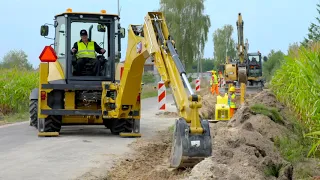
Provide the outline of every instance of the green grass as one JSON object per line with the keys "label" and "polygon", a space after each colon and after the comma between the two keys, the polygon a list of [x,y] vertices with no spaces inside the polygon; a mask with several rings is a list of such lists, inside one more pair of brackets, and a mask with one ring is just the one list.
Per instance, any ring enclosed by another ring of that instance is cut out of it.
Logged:
{"label": "green grass", "polygon": [[[145,84],[144,86],[143,84],[141,98],[142,99],[153,97],[157,97],[158,95],[158,91],[155,85],[149,84]],[[170,88],[168,91],[167,89],[167,94],[170,94],[171,93]]]}
{"label": "green grass", "polygon": [[0,125],[7,124],[15,123],[18,122],[22,122],[28,120],[29,114],[28,112],[23,112],[19,113],[11,114],[1,117],[0,118]]}
{"label": "green grass", "polygon": [[278,178],[280,173],[280,171],[283,166],[283,164],[271,164],[273,165],[268,165],[265,170],[264,173],[268,176],[273,176]]}
{"label": "green grass", "polygon": [[277,108],[269,107],[264,106],[266,105],[260,104],[255,104],[250,107],[251,112],[255,114],[262,114],[269,117],[271,120],[277,123],[284,124],[283,118],[282,117],[278,111],[278,109]]}
{"label": "green grass", "polygon": [[174,130],[175,125],[173,125],[171,126],[167,129],[171,132],[175,131]]}

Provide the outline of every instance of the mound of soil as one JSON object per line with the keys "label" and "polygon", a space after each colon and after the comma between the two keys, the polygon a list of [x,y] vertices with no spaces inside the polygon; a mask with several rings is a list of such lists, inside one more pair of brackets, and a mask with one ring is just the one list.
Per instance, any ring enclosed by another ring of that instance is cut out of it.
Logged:
{"label": "mound of soil", "polygon": [[134,180],[163,180],[167,179],[170,180],[174,180],[185,177],[189,171],[179,171],[168,168],[169,164],[168,160],[170,155],[172,138],[172,132],[168,130],[168,131],[161,132],[154,138],[150,140],[139,139],[130,146],[137,152],[133,154],[128,154],[126,159],[123,160],[111,170],[108,174],[107,180]]}
{"label": "mound of soil", "polygon": [[[315,168],[317,164],[311,161],[301,162],[294,165],[284,159],[280,154],[279,150],[275,147],[274,142],[275,138],[292,133],[291,129],[293,124],[284,116],[289,110],[282,104],[278,102],[273,94],[268,90],[263,91],[254,95],[247,100],[244,106],[240,108],[229,122],[219,122],[211,126],[211,132],[213,139],[213,156],[205,159],[194,167],[191,171],[190,175],[187,179],[191,180],[198,179],[230,179],[244,180],[251,179],[268,180],[277,179],[288,180],[295,179],[299,172],[297,166],[305,166],[312,167],[313,174],[318,175],[320,171],[319,167]],[[273,122],[268,116],[252,113],[249,107],[255,104],[262,104],[269,107],[274,107],[278,109],[284,120],[284,124]]]}
{"label": "mound of soil", "polygon": [[[295,169],[297,165],[293,165],[282,157],[278,149],[274,144],[275,138],[291,133],[290,129],[292,125],[283,115],[288,111],[287,108],[277,101],[274,95],[269,90],[265,90],[257,94],[250,95],[244,106],[240,108],[229,122],[220,122],[210,125],[213,144],[212,142],[213,155],[200,162],[192,170],[178,171],[169,168],[169,158],[171,149],[172,135],[171,131],[160,132],[157,137],[149,140],[144,139],[140,139],[131,146],[135,149],[136,154],[128,154],[127,158],[122,161],[109,172],[108,180],[117,179],[166,180],[164,179],[175,180],[181,179],[188,180],[216,179],[223,180],[247,180],[251,179],[266,180],[278,179],[285,180],[295,179]],[[267,116],[255,113],[250,110],[250,106],[256,104],[262,104],[269,107],[273,107],[277,108],[282,116],[285,123],[281,123],[274,121]],[[214,108],[216,97],[210,94],[206,94],[202,96],[203,98],[203,106],[200,113],[204,116],[214,116]],[[313,172],[320,171],[320,169],[315,162],[310,161],[306,164],[305,162],[297,164],[302,167],[312,167]]]}
{"label": "mound of soil", "polygon": [[173,112],[165,111],[164,112],[160,112],[155,115],[162,118],[178,118],[179,116],[177,112]]}
{"label": "mound of soil", "polygon": [[205,119],[213,119],[214,117],[215,112],[216,96],[215,96],[211,94],[208,93],[202,96],[202,106],[199,110],[200,115]]}

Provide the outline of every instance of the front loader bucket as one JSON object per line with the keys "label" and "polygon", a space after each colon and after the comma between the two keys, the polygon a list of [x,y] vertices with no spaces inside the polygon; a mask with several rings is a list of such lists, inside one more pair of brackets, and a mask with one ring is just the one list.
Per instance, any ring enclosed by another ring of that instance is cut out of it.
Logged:
{"label": "front loader bucket", "polygon": [[206,131],[202,134],[196,134],[194,135],[190,134],[189,126],[184,119],[180,118],[180,119],[176,121],[175,127],[174,129],[172,147],[170,161],[170,167],[175,168],[185,168],[192,167],[201,161],[205,158],[212,155],[212,142],[210,132],[209,122],[206,120],[201,120],[202,128]]}

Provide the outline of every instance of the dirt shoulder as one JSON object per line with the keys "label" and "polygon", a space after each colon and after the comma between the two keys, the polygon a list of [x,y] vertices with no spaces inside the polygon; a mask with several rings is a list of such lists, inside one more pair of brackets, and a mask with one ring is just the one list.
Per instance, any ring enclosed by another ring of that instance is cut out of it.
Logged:
{"label": "dirt shoulder", "polygon": [[[199,163],[192,169],[181,171],[170,169],[168,161],[171,149],[172,135],[172,129],[159,132],[155,138],[147,141],[141,139],[130,145],[136,152],[127,155],[126,158],[121,160],[109,173],[108,180],[123,179],[160,180],[168,179],[172,180],[183,179],[195,180],[196,179],[219,179],[242,180],[255,179],[264,180],[281,179],[285,180],[298,179],[312,179],[312,177],[320,176],[320,171],[319,160],[315,159],[306,159],[304,156],[308,150],[300,139],[298,126],[292,121],[293,117],[291,112],[287,108],[277,101],[272,93],[265,89],[263,92],[250,96],[243,107],[237,111],[233,118],[228,122],[220,122],[210,124],[213,144],[213,155]],[[206,106],[205,113],[210,113],[213,106],[210,99],[202,105]]]}

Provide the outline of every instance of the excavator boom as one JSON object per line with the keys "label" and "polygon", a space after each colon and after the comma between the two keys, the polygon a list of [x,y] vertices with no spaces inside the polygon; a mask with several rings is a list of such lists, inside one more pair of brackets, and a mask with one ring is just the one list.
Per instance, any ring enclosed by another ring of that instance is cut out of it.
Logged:
{"label": "excavator boom", "polygon": [[236,23],[237,27],[238,35],[238,44],[237,48],[239,60],[238,67],[238,81],[241,85],[241,83],[247,84],[247,73],[246,64],[245,62],[247,58],[247,48],[245,45],[244,41],[243,26],[244,22],[243,22],[241,13],[238,14],[238,19]]}
{"label": "excavator boom", "polygon": [[[166,86],[171,88],[180,117],[175,124],[172,147],[170,166],[175,168],[188,167],[192,167],[203,159],[211,155],[212,151],[209,124],[207,120],[202,120],[198,110],[202,105],[200,96],[195,94],[188,81],[184,67],[175,49],[175,43],[169,33],[164,16],[161,12],[148,12],[143,25],[129,25],[128,34],[128,42],[126,58],[122,79],[120,83],[120,89],[117,99],[117,107],[121,109],[120,105],[133,103],[136,96],[130,97],[138,94],[142,76],[144,63],[148,58],[152,59],[160,75]],[[187,88],[187,93],[184,87],[184,84]]]}

